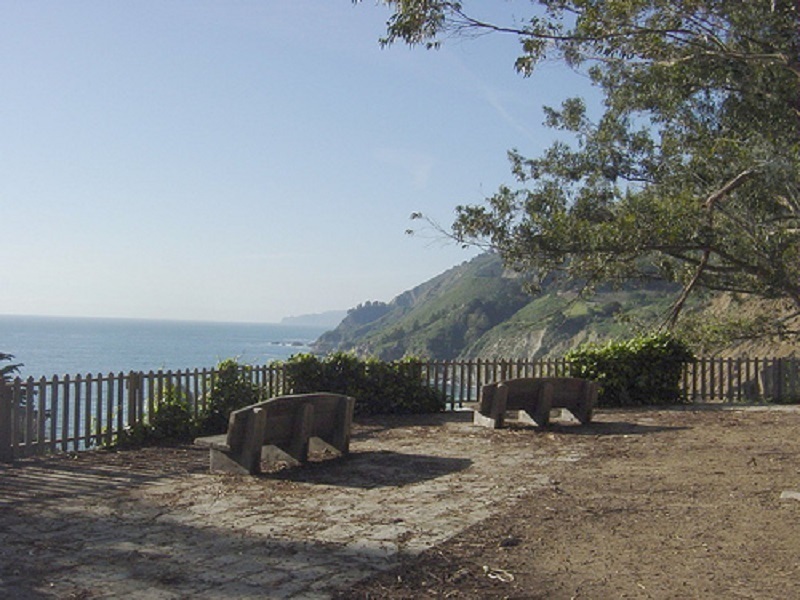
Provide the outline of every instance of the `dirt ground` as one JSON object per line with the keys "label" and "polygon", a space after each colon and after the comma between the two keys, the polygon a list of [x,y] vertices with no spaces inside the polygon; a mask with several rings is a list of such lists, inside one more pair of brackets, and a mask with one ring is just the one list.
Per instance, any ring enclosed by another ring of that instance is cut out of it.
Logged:
{"label": "dirt ground", "polygon": [[800,415],[774,410],[768,411],[700,411],[606,412],[588,431],[559,426],[546,433],[534,430],[507,432],[507,436],[532,436],[543,453],[560,454],[566,449],[582,457],[575,463],[553,463],[547,470],[551,485],[519,500],[513,507],[473,526],[391,572],[383,573],[343,593],[339,598],[589,598],[797,598],[800,587]]}
{"label": "dirt ground", "polygon": [[546,430],[521,425],[495,431],[472,426],[466,414],[370,420],[355,427],[350,456],[252,477],[208,475],[206,453],[189,447],[116,452],[89,452],[0,466],[0,597],[5,598],[445,598],[593,599],[618,598],[793,598],[800,584],[800,410],[776,407],[771,409],[601,410],[589,427],[558,421]]}

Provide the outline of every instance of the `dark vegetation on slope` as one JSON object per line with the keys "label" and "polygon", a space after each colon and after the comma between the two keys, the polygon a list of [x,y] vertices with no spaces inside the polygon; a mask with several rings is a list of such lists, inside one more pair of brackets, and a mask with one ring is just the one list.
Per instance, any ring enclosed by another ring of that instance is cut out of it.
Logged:
{"label": "dark vegetation on slope", "polygon": [[342,351],[388,360],[395,360],[408,355],[438,359],[472,358],[536,358],[559,355],[581,343],[629,336],[664,316],[675,296],[677,285],[664,283],[630,284],[620,289],[601,289],[589,298],[581,298],[577,289],[554,284],[546,285],[540,294],[533,296],[525,290],[522,279],[507,273],[497,255],[483,254],[448,271],[398,296],[389,303],[367,302],[351,310],[337,328],[322,335],[315,344],[314,351],[321,354]]}

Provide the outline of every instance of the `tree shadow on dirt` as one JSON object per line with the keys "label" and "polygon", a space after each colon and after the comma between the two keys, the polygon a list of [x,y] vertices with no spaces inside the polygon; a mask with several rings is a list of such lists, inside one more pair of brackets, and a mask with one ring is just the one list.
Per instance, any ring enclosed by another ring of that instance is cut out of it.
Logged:
{"label": "tree shadow on dirt", "polygon": [[[61,514],[57,505],[40,512],[19,505],[0,511],[0,598],[34,600],[61,598],[79,599],[123,597],[152,598],[237,598],[241,599],[326,597],[328,588],[352,585],[355,581],[396,564],[396,556],[378,548],[302,539],[280,539],[265,535],[245,535],[243,530],[225,530],[202,522],[194,523],[174,519],[167,509],[141,501],[132,510],[101,515],[71,511]],[[265,597],[265,590],[275,593]]]}
{"label": "tree shadow on dirt", "polygon": [[298,468],[290,468],[262,475],[264,477],[301,483],[329,485],[365,489],[372,489],[382,487],[396,487],[419,483],[468,469],[473,463],[472,459],[401,453],[392,451],[365,451],[353,453],[347,456],[315,462],[310,462]]}
{"label": "tree shadow on dirt", "polygon": [[74,454],[65,453],[44,457],[22,459],[10,464],[0,464],[0,508],[35,501],[69,497],[77,495],[88,497],[103,496],[122,486],[134,486],[189,473],[204,473],[208,471],[208,450],[189,446],[143,448],[133,451],[118,452],[98,450],[92,450]]}

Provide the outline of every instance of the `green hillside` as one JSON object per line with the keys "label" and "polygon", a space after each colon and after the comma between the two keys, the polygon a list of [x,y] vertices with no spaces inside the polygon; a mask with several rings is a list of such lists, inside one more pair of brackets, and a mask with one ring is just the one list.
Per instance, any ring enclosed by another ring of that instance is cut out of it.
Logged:
{"label": "green hillside", "polygon": [[460,357],[509,358],[538,358],[563,355],[566,351],[582,343],[630,336],[639,328],[659,321],[672,303],[675,289],[670,286],[653,286],[645,288],[614,291],[602,289],[589,300],[582,299],[575,292],[554,290],[546,290],[507,320],[486,333],[478,342],[462,351]]}
{"label": "green hillside", "polygon": [[388,303],[368,302],[351,310],[338,327],[320,337],[314,348],[315,352],[351,351],[361,355],[390,360],[412,355],[438,359],[470,358],[474,357],[533,358],[562,354],[571,347],[582,342],[626,335],[638,323],[653,322],[662,316],[674,297],[675,287],[662,284],[616,290],[601,290],[589,300],[579,298],[573,290],[550,287],[534,298],[525,291],[519,279],[506,273],[499,258],[495,255],[485,254],[452,269],[400,295]]}

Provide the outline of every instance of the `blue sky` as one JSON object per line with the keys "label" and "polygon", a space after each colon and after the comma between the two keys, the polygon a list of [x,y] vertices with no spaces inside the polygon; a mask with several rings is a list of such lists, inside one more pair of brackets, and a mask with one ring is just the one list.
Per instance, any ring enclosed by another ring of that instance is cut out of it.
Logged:
{"label": "blue sky", "polygon": [[[367,300],[386,300],[475,255],[428,233],[406,236],[411,212],[418,211],[449,225],[456,204],[480,202],[502,183],[512,183],[505,152],[513,147],[533,156],[549,144],[552,134],[542,127],[542,104],[554,105],[586,86],[585,81],[550,64],[529,80],[513,72],[518,42],[503,35],[447,41],[439,52],[398,45],[382,50],[377,39],[385,33],[386,8],[369,1],[354,6],[349,0],[70,0],[4,0],[0,8],[0,205],[2,209],[0,314],[24,314],[272,322],[287,316],[349,308]],[[519,5],[525,15],[529,2],[495,2],[485,17],[509,20]]]}

